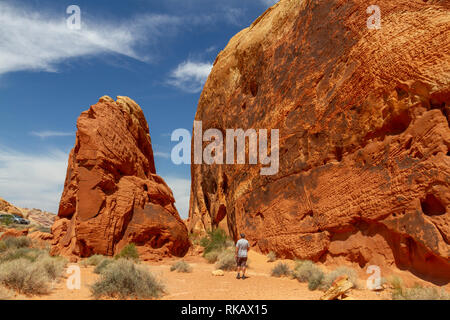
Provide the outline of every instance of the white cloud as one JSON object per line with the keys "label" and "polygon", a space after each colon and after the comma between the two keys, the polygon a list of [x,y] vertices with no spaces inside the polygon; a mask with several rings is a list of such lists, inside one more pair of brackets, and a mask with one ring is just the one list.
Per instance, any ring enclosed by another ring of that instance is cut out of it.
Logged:
{"label": "white cloud", "polygon": [[72,132],[62,132],[56,131],[47,130],[43,131],[34,131],[30,132],[31,135],[39,137],[39,138],[44,139],[51,137],[57,137],[72,136],[75,134]]}
{"label": "white cloud", "polygon": [[[20,207],[35,208],[57,213],[66,175],[68,154],[59,150],[51,150],[45,153],[25,153],[10,149],[0,146],[0,196],[11,203]],[[189,209],[190,187],[190,180],[171,176],[164,179],[171,189],[176,200],[176,207],[181,217],[184,219],[188,217]]]}
{"label": "white cloud", "polygon": [[182,219],[188,218],[189,212],[190,190],[191,181],[188,179],[179,178],[171,176],[164,179],[167,184],[171,189],[173,193],[174,197],[176,201],[175,205]]}
{"label": "white cloud", "polygon": [[272,6],[280,0],[260,0],[265,6],[270,7]]}
{"label": "white cloud", "polygon": [[155,152],[153,153],[154,157],[157,157],[166,159],[170,158],[170,154],[165,152]]}
{"label": "white cloud", "polygon": [[177,68],[171,72],[170,76],[167,82],[172,85],[184,91],[191,93],[196,93],[202,90],[202,88],[212,68],[212,63],[206,62],[195,62],[188,60],[180,64],[179,64]]}
{"label": "white cloud", "polygon": [[63,188],[67,165],[68,154],[59,150],[54,150],[41,154],[24,153],[2,147],[0,147],[0,196],[15,205],[22,207],[37,208],[56,213],[58,209],[60,198]]}
{"label": "white cloud", "polygon": [[51,14],[42,10],[35,12],[26,7],[20,7],[10,2],[0,2],[0,74],[16,71],[30,70],[51,72],[57,70],[57,65],[66,59],[108,53],[120,54],[143,61],[149,61],[153,56],[141,54],[138,49],[141,44],[153,44],[158,37],[167,34],[168,29],[180,23],[182,19],[166,15],[145,15],[134,17],[129,21],[112,23],[101,21],[90,22],[85,19],[81,11],[81,30],[71,30],[67,27],[66,18],[70,16],[63,12],[59,15]]}

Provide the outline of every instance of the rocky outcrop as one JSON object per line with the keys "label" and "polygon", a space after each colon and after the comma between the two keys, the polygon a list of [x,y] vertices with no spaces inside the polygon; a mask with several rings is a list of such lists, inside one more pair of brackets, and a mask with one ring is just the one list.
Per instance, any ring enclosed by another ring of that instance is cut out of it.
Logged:
{"label": "rocky outcrop", "polygon": [[31,224],[33,224],[44,227],[45,228],[51,228],[55,220],[56,216],[54,213],[49,212],[33,208],[35,209],[21,209],[24,213],[24,217],[29,220]]}
{"label": "rocky outcrop", "polygon": [[261,16],[249,27],[232,38],[225,49],[219,54],[201,95],[195,119],[202,122],[203,129],[279,129],[279,172],[271,176],[260,176],[261,165],[221,165],[193,164],[191,171],[192,180],[189,225],[190,232],[200,232],[223,225],[236,240],[238,232],[245,232],[252,246],[264,253],[275,251],[279,257],[308,259],[325,262],[340,260],[356,262],[362,267],[372,264],[383,266],[395,266],[437,283],[448,283],[450,279],[450,159],[449,155],[450,135],[449,125],[450,107],[450,3],[445,1],[400,0],[396,1],[380,0],[375,3],[381,8],[381,29],[368,29],[367,0],[282,0]]}
{"label": "rocky outcrop", "polygon": [[6,229],[0,236],[0,240],[2,240],[10,237],[13,238],[22,237],[26,237],[28,234],[28,229],[18,230],[20,229],[14,229],[10,228],[12,229]]}
{"label": "rocky outcrop", "polygon": [[58,217],[52,228],[53,239],[52,254],[87,257],[93,254],[113,255],[119,252],[127,243],[135,243],[142,259],[155,259],[168,255],[183,256],[189,248],[188,232],[185,225],[180,218],[174,204],[175,200],[170,189],[161,177],[156,174],[152,148],[148,125],[141,109],[134,101],[127,97],[118,97],[116,101],[105,95],[97,103],[81,114],[78,120],[75,146],[70,154],[66,179],[59,207]]}
{"label": "rocky outcrop", "polygon": [[28,237],[33,240],[36,241],[43,241],[45,242],[53,240],[53,235],[49,233],[38,231],[33,231],[35,232],[28,233]]}
{"label": "rocky outcrop", "polygon": [[12,214],[17,215],[23,217],[23,213],[21,209],[13,205],[2,198],[0,198],[0,213]]}

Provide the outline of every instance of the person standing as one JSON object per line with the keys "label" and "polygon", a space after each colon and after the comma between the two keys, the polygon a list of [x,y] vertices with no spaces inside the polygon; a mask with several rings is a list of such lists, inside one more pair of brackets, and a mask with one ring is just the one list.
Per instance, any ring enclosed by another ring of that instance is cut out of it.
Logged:
{"label": "person standing", "polygon": [[242,269],[242,279],[246,279],[247,278],[245,275],[247,264],[248,253],[249,247],[249,243],[245,238],[245,234],[241,233],[241,235],[240,233],[241,239],[238,240],[236,244],[236,252],[235,254],[237,266],[237,279],[241,279],[240,273]]}

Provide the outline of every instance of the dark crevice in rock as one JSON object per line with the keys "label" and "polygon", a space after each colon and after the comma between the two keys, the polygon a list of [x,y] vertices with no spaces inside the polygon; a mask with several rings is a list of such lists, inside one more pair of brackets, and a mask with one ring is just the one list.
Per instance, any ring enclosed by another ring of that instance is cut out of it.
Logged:
{"label": "dark crevice in rock", "polygon": [[427,194],[426,198],[421,200],[421,205],[423,213],[429,216],[431,216],[442,215],[446,213],[446,209],[445,207],[438,198],[437,198],[432,194]]}

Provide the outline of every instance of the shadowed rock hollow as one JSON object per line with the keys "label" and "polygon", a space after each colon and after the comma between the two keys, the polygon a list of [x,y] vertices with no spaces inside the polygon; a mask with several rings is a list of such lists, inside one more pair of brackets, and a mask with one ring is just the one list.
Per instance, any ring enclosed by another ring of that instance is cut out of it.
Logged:
{"label": "shadowed rock hollow", "polygon": [[189,245],[187,230],[174,205],[175,200],[170,189],[161,177],[156,174],[152,148],[148,125],[141,109],[133,100],[127,97],[118,97],[116,101],[106,96],[81,114],[77,122],[76,143],[69,156],[67,175],[61,200],[57,219],[52,227],[53,239],[52,254],[87,257],[93,254],[113,255],[119,252],[127,243],[135,243],[142,259],[147,260],[173,255],[182,256],[187,252]]}
{"label": "shadowed rock hollow", "polygon": [[325,262],[348,261],[357,262],[362,267],[372,264],[409,270],[420,277],[440,283],[448,283],[450,279],[450,191],[449,125],[450,99],[450,2],[444,1],[401,0],[396,1],[380,0],[375,3],[381,8],[382,27],[378,30],[368,30],[367,0],[281,0],[245,29],[232,38],[225,49],[219,54],[201,95],[195,119],[203,122],[203,129],[280,129],[280,168],[278,174],[271,176],[260,176],[260,165],[191,165],[192,189],[188,227],[191,232],[202,232],[222,225],[236,239],[239,232],[245,232],[252,245],[264,253],[275,251],[280,257],[308,259]]}

